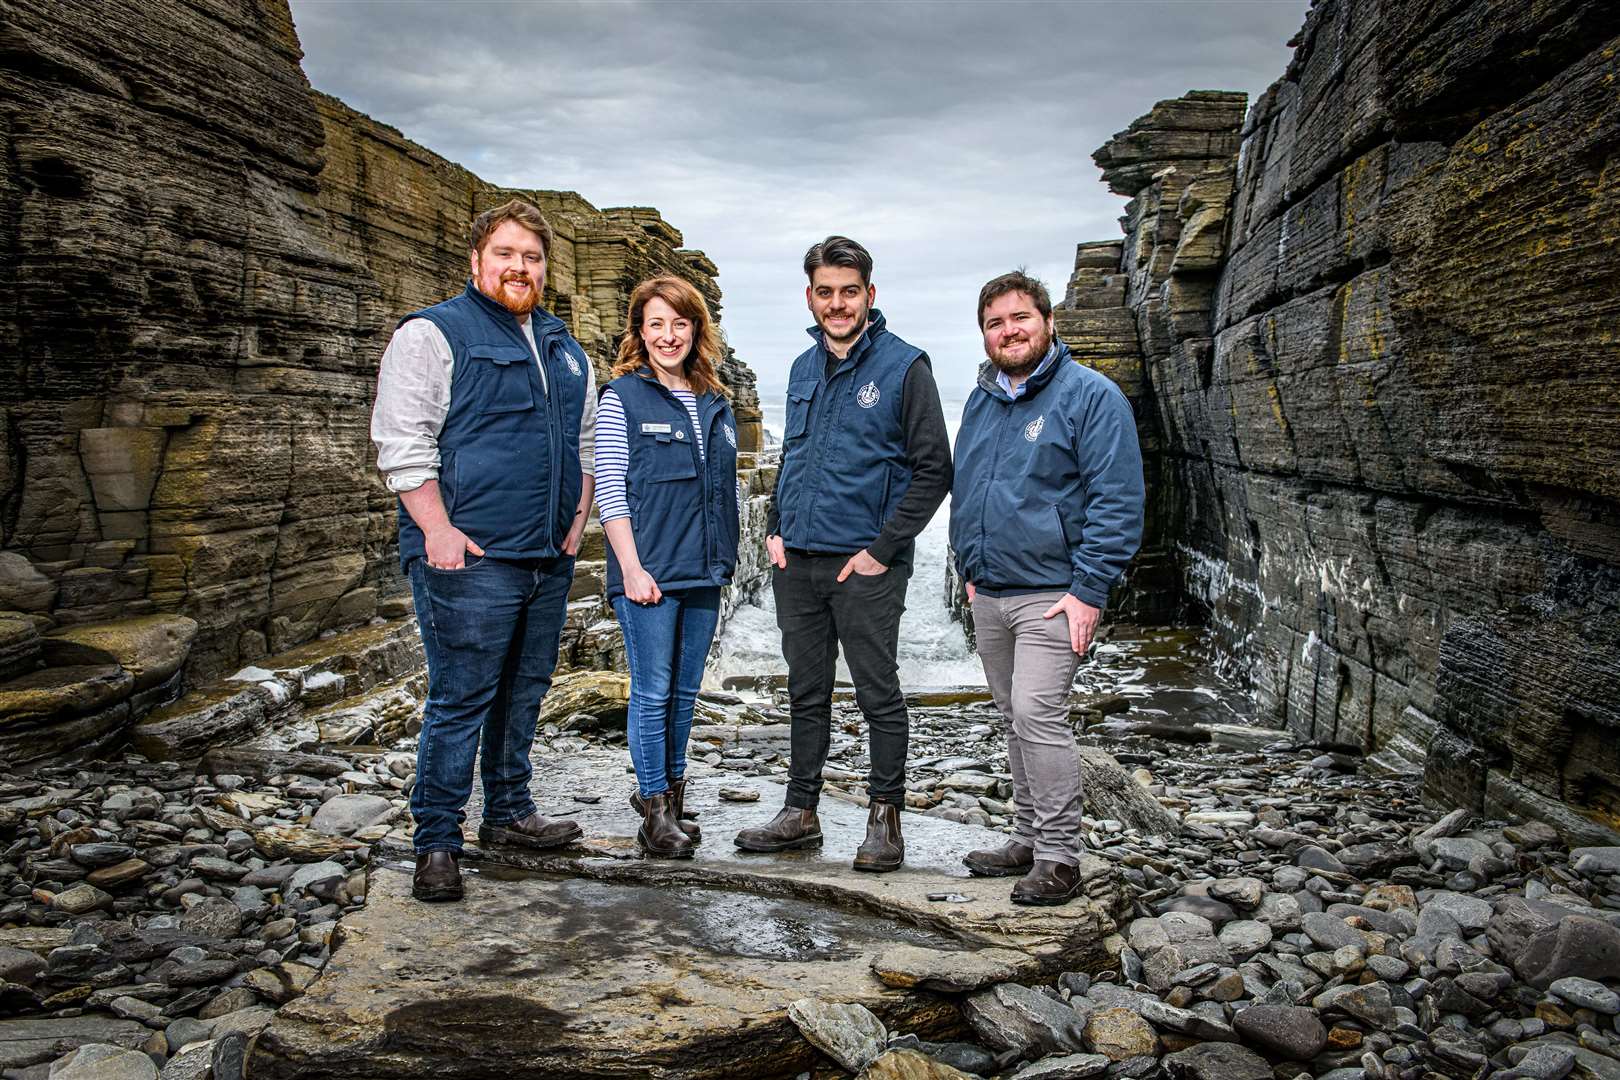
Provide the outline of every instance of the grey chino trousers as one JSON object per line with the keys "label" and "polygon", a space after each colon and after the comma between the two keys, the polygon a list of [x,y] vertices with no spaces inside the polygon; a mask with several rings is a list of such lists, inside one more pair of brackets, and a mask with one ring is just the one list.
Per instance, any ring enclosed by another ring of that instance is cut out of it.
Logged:
{"label": "grey chino trousers", "polygon": [[1081,847],[1082,790],[1076,744],[1069,720],[1069,695],[1080,657],[1071,650],[1068,619],[1061,613],[1048,620],[1041,616],[1065,594],[1059,590],[1026,595],[993,597],[978,592],[972,606],[976,645],[994,701],[1008,723],[1009,764],[1013,779],[1016,841],[1034,849],[1035,858],[1077,866]]}

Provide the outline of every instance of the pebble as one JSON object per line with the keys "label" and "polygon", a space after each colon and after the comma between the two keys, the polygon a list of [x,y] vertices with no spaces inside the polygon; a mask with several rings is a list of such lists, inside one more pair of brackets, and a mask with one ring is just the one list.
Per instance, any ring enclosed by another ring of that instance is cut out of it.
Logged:
{"label": "pebble", "polygon": [[[1085,819],[1082,832],[1134,893],[1119,973],[1065,973],[1044,990],[1013,983],[1018,958],[937,954],[926,967],[894,957],[890,978],[919,979],[961,998],[973,1042],[929,1043],[834,1002],[794,1003],[799,1015],[845,1069],[908,1078],[920,1060],[981,1075],[1038,1080],[1102,1076],[1115,1080],[1287,1080],[1408,1080],[1509,1066],[1503,1080],[1620,1080],[1620,983],[1612,959],[1620,956],[1620,847],[1566,850],[1543,822],[1491,822],[1460,810],[1436,821],[1409,782],[1363,775],[1353,757],[1313,766],[1322,750],[1290,749],[1279,733],[1238,749],[1081,736],[1152,774],[1127,781],[1178,812],[1185,827],[1177,837],[1146,835],[1114,811]],[[0,772],[0,819],[11,847],[0,851],[0,979],[75,994],[57,1003],[109,1024],[152,1024],[165,1075],[232,1077],[231,1037],[250,1038],[317,976],[344,910],[363,900],[365,854],[304,824],[344,829],[373,812],[391,821],[404,809],[399,786],[415,769],[410,753],[353,754],[324,776],[199,776],[139,759],[46,768],[24,782]],[[1011,831],[1005,748],[990,705],[912,711],[915,768],[907,806]],[[836,734],[857,712],[841,704],[828,777],[829,787],[859,795],[867,772],[864,741]],[[781,773],[786,757],[767,749],[712,757],[739,772]],[[120,935],[194,934],[198,945],[128,948]],[[296,862],[263,849],[273,825],[312,861]],[[760,791],[734,780],[718,794],[726,802],[759,802]],[[63,932],[37,950],[7,934]],[[349,829],[370,844],[387,824]],[[1255,1050],[1286,1063],[1273,1070]]]}

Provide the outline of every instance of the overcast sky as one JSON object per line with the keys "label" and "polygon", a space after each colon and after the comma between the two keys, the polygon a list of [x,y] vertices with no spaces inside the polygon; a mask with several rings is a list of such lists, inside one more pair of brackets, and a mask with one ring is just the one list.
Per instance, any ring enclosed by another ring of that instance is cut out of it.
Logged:
{"label": "overcast sky", "polygon": [[801,256],[808,245],[834,231],[851,235],[873,251],[879,304],[894,331],[929,352],[946,395],[964,393],[983,354],[973,315],[978,288],[989,277],[1023,264],[1061,297],[1078,241],[1116,238],[1123,200],[1105,190],[1089,154],[1157,101],[1195,89],[1241,89],[1253,98],[1281,75],[1292,53],[1284,44],[1302,24],[1308,0],[1134,0],[1057,3],[839,2],[409,3],[291,0],[311,83],[498,185],[577,191],[596,206],[651,205],[719,266],[727,337],[768,389],[782,385],[791,359],[808,345]]}

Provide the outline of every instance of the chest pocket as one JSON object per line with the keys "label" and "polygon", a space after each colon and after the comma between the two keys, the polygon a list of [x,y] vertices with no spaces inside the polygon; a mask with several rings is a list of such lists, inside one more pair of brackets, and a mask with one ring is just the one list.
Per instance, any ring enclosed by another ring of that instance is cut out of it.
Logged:
{"label": "chest pocket", "polygon": [[534,363],[533,355],[524,347],[507,345],[475,345],[468,348],[469,362],[476,366],[468,373],[477,380],[475,385],[482,413],[502,413],[533,409],[534,403],[530,369]]}
{"label": "chest pocket", "polygon": [[687,439],[678,439],[672,434],[640,434],[636,436],[638,471],[647,482],[655,482],[692,479],[697,476],[697,468],[692,449]]}
{"label": "chest pocket", "polygon": [[794,439],[803,436],[807,430],[814,396],[819,384],[818,380],[802,380],[789,383],[785,439]]}

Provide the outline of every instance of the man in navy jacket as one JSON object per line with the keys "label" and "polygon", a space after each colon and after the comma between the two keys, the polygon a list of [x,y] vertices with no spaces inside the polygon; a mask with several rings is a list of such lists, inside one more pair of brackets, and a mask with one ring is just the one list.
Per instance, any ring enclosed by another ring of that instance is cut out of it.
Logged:
{"label": "man in navy jacket", "polygon": [[790,775],[783,808],[770,823],[741,831],[734,842],[745,851],[772,852],[822,845],[816,811],[829,744],[835,665],[841,645],[870,738],[869,815],[865,839],[854,856],[855,870],[891,872],[904,862],[899,810],[904,806],[908,716],[897,673],[898,629],[913,557],[914,540],[951,489],[949,438],[927,355],[889,331],[882,313],[873,307],[872,258],[863,246],[845,237],[832,236],[810,248],[804,260],[814,345],[795,360],[790,372],[783,458],[767,522],[767,549],[773,565],[773,592],[788,674],[792,721]]}
{"label": "man in navy jacket", "polygon": [[464,893],[458,865],[476,755],[485,794],[479,841],[544,848],[568,843],[581,834],[577,823],[540,814],[529,790],[536,717],[556,664],[574,565],[594,487],[591,441],[595,397],[591,364],[562,321],[539,306],[553,234],[540,209],[519,199],[479,214],[469,235],[469,280],[461,295],[404,317],[382,358],[371,432],[389,488],[399,495],[399,550],[402,569],[410,581],[428,668],[428,690],[411,801],[416,861],[412,895],[424,901],[458,900]]}
{"label": "man in navy jacket", "polygon": [[1063,904],[1079,893],[1081,782],[1075,742],[1068,718],[1068,697],[1079,660],[1089,648],[1111,587],[1120,580],[1141,539],[1144,492],[1139,444],[1131,406],[1111,379],[1072,361],[1067,347],[1054,337],[1050,298],[1043,284],[1018,270],[994,279],[982,288],[977,309],[988,360],[966,405],[956,444],[950,542],[972,606],[976,643],[994,699],[1009,724],[1009,762],[1014,784],[1015,838],[1001,848],[971,852],[963,861],[974,875],[1022,876],[1011,896],[1019,904]]}

